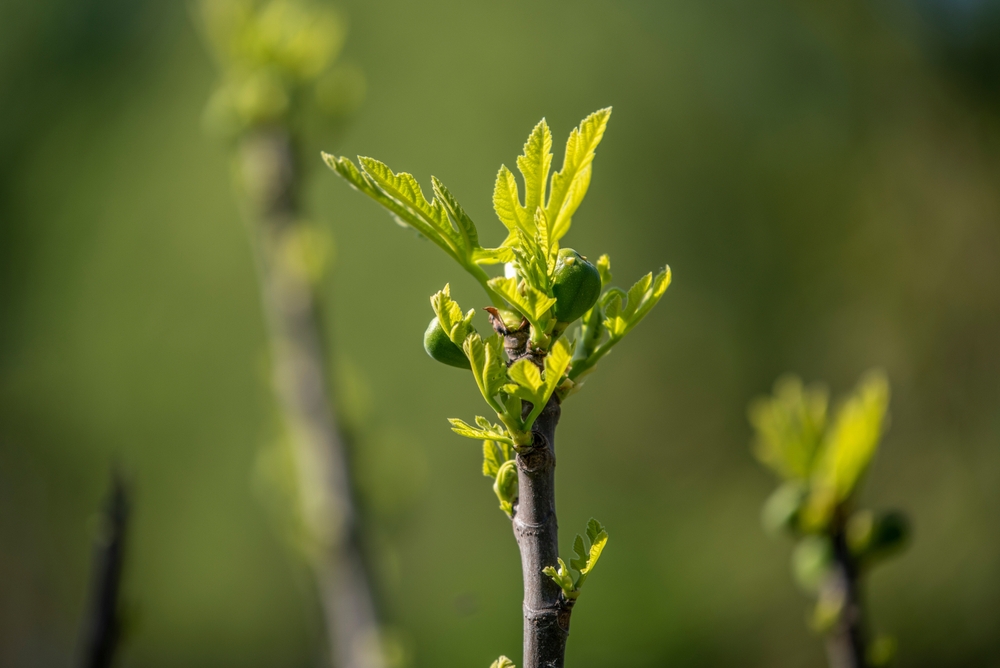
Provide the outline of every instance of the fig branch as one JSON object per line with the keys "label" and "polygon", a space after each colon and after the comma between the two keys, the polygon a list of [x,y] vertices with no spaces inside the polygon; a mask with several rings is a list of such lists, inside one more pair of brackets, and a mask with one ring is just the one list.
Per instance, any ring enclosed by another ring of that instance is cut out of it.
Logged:
{"label": "fig branch", "polygon": [[[399,223],[412,227],[452,257],[484,287],[490,334],[484,338],[473,324],[479,309],[462,310],[447,285],[430,298],[434,315],[424,333],[424,348],[430,357],[446,365],[471,371],[476,386],[495,418],[477,416],[472,424],[454,417],[450,421],[454,433],[483,442],[483,474],[490,478],[501,508],[510,519],[521,556],[524,592],[523,613],[523,667],[563,667],[571,615],[584,583],[601,555],[609,537],[601,523],[591,519],[584,536],[577,534],[569,567],[559,556],[555,490],[556,432],[564,402],[583,385],[583,377],[650,312],[670,284],[670,268],[642,277],[627,292],[611,285],[610,259],[605,254],[594,264],[576,250],[559,247],[590,184],[593,159],[611,113],[610,107],[591,114],[569,135],[561,170],[550,176],[552,135],[544,119],[534,127],[516,163],[523,180],[523,191],[506,165],[499,170],[493,193],[494,210],[509,235],[496,249],[481,246],[476,225],[442,182],[432,176],[433,198],[428,201],[413,175],[395,172],[377,160],[361,157],[358,166],[346,158],[323,154],[326,164],[356,188],[384,206]],[[484,266],[503,264],[504,273],[488,279]],[[511,668],[511,661],[502,656],[493,666]]]}

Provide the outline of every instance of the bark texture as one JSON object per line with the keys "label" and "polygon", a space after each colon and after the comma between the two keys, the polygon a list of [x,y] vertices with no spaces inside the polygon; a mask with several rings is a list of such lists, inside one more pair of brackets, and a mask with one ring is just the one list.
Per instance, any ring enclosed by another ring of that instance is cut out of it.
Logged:
{"label": "bark texture", "polygon": [[124,563],[125,545],[130,508],[125,484],[119,474],[115,473],[112,479],[112,487],[102,518],[100,534],[95,544],[90,598],[85,621],[83,654],[81,664],[85,668],[106,668],[112,665],[121,635],[121,622],[119,606],[119,597]]}
{"label": "bark texture", "polygon": [[524,619],[524,643],[523,666],[527,668],[561,668],[564,664],[565,647],[568,637],[573,601],[565,598],[560,587],[548,576],[542,572],[545,567],[558,565],[558,527],[555,502],[555,432],[562,409],[554,396],[539,416],[532,429],[532,444],[517,454],[519,497],[514,507],[513,528],[521,556],[524,591],[523,611]]}
{"label": "bark texture", "polygon": [[827,652],[830,668],[867,668],[867,640],[859,582],[857,564],[847,544],[844,522],[839,518],[836,522],[833,536],[834,558],[834,569],[825,586],[835,589],[834,595],[841,598],[843,605],[838,620],[827,636]]}
{"label": "bark texture", "polygon": [[[532,426],[532,445],[519,448],[516,458],[518,474],[518,497],[513,506],[512,526],[521,556],[524,593],[523,606],[523,655],[522,668],[562,668],[574,601],[567,599],[558,585],[541,571],[548,566],[558,567],[558,529],[555,492],[555,433],[561,414],[561,408],[557,397],[553,395]],[[511,363],[528,358],[541,368],[545,357],[533,351],[528,340],[528,323],[523,321],[516,331],[506,328],[494,309],[489,309],[493,327],[504,339],[505,349]],[[526,417],[532,409],[532,404],[524,402],[521,413]]]}
{"label": "bark texture", "polygon": [[249,209],[246,218],[250,220],[264,308],[270,336],[274,386],[296,454],[301,501],[310,533],[319,546],[315,567],[334,668],[383,668],[374,598],[362,555],[347,455],[334,411],[314,292],[295,246],[300,218],[297,196],[297,158],[291,139],[284,129],[258,130],[242,140],[239,155],[240,180]]}

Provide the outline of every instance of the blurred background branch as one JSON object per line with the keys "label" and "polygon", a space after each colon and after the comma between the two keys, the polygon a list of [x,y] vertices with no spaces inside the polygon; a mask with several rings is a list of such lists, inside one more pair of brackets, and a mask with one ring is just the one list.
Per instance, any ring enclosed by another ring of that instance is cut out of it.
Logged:
{"label": "blurred background branch", "polygon": [[332,115],[348,110],[358,96],[333,66],[346,35],[343,20],[330,9],[307,0],[201,0],[202,25],[224,76],[210,102],[205,119],[211,129],[233,142],[237,188],[255,252],[263,306],[270,334],[272,375],[294,464],[294,475],[290,480],[301,526],[299,542],[315,571],[334,668],[380,668],[384,666],[374,594],[364,556],[348,451],[337,419],[314,285],[322,276],[329,244],[321,230],[305,221],[301,200],[303,169],[314,161],[300,152],[305,114],[314,106]]}

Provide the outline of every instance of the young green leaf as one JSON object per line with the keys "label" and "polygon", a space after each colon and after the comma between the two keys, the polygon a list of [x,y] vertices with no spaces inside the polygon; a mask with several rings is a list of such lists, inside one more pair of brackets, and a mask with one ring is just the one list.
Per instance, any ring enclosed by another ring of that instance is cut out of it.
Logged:
{"label": "young green leaf", "polygon": [[558,562],[558,569],[554,567],[550,566],[544,568],[543,573],[552,579],[562,590],[565,597],[571,600],[575,599],[580,595],[574,584],[573,579],[565,564],[561,558],[557,558]]}
{"label": "young green leaf", "polygon": [[579,590],[597,563],[607,543],[608,535],[604,527],[597,520],[592,518],[588,523],[587,532],[587,537],[590,544],[589,548],[586,547],[582,536],[577,535],[574,542],[574,548],[577,558],[570,561],[570,566],[579,573],[575,585],[575,589]]}
{"label": "young green leaf", "polygon": [[521,230],[531,235],[535,233],[532,216],[521,206],[516,179],[511,171],[505,166],[500,167],[495,184],[493,198],[494,209],[499,219],[508,229],[512,233],[516,230]]}
{"label": "young green leaf", "polygon": [[602,324],[609,334],[608,339],[599,345],[585,358],[576,362],[569,378],[575,380],[583,376],[647,315],[660,299],[670,285],[671,279],[671,270],[667,266],[654,278],[651,273],[643,277],[626,293],[616,288],[609,288],[597,303],[603,310],[604,319]]}
{"label": "young green leaf", "polygon": [[513,505],[518,496],[518,473],[515,460],[508,460],[499,467],[493,489],[500,503],[500,507],[509,517],[513,517]]}
{"label": "young green leaf", "polygon": [[480,248],[477,229],[474,223],[456,199],[437,177],[432,176],[432,187],[436,197],[442,204],[457,227],[459,232],[462,237],[463,247],[469,249],[475,249]]}
{"label": "young green leaf", "polygon": [[513,441],[508,435],[504,427],[500,425],[492,425],[482,417],[477,417],[476,420],[480,427],[478,428],[472,426],[460,419],[452,418],[448,420],[452,427],[452,431],[459,435],[469,438],[480,440],[491,440],[512,445]]}
{"label": "young green leaf", "polygon": [[612,109],[609,107],[593,113],[583,120],[579,126],[572,131],[566,145],[562,169],[552,176],[551,192],[545,209],[551,224],[553,242],[561,239],[570,229],[573,215],[585,196],[590,183],[592,164],[597,146],[603,137]]}
{"label": "young green leaf", "polygon": [[494,661],[490,668],[516,668],[515,664],[511,660],[505,656],[501,656],[495,661]]}
{"label": "young green leaf", "polygon": [[487,249],[480,247],[475,225],[455,198],[438,179],[431,177],[436,199],[428,202],[414,176],[404,172],[396,173],[376,159],[360,157],[361,170],[348,159],[322,153],[325,163],[355,188],[372,198],[392,213],[398,223],[406,227],[411,227],[440,247],[455,260],[482,285],[494,306],[502,306],[502,301],[487,284],[488,276],[479,265],[508,261],[512,256],[507,248]]}
{"label": "young green leaf", "polygon": [[464,315],[459,305],[451,297],[449,283],[444,288],[431,297],[431,304],[439,323],[452,342],[461,347],[468,335],[472,330],[472,320],[476,311],[471,309]]}
{"label": "young green leaf", "polygon": [[524,393],[523,399],[531,401],[539,399],[542,395],[542,390],[544,386],[540,371],[536,365],[528,359],[522,359],[511,366],[508,370],[508,376]]}
{"label": "young green leaf", "polygon": [[519,285],[516,278],[498,277],[489,280],[489,286],[505,299],[525,317],[536,330],[544,331],[548,325],[549,311],[556,301],[553,297],[547,295],[523,281]]}
{"label": "young green leaf", "polygon": [[491,336],[484,342],[478,333],[473,330],[466,338],[463,344],[463,349],[470,362],[475,379],[483,397],[497,413],[503,413],[505,409],[496,401],[496,396],[506,381],[506,366],[503,360],[502,343],[497,335]]}
{"label": "young green leaf", "polygon": [[533,215],[536,209],[544,204],[546,186],[552,159],[552,137],[551,132],[544,118],[534,128],[524,146],[522,155],[517,158],[517,166],[523,177],[525,185],[525,197],[524,208],[526,212]]}
{"label": "young green leaf", "polygon": [[483,476],[495,479],[500,468],[505,462],[513,458],[513,454],[510,445],[506,443],[489,440],[485,440],[483,443],[484,460],[483,465]]}

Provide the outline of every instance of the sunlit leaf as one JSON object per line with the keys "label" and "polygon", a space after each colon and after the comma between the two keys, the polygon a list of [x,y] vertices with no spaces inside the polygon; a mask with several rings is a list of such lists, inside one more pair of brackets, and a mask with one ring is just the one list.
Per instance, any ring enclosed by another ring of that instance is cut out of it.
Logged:
{"label": "sunlit leaf", "polygon": [[557,242],[569,231],[573,215],[585,196],[590,182],[592,164],[597,146],[603,137],[611,111],[609,107],[593,113],[583,120],[579,126],[572,131],[567,142],[562,168],[559,172],[553,175],[550,195],[546,208],[546,212],[551,223],[552,239]]}
{"label": "sunlit leaf", "polygon": [[517,166],[523,177],[525,184],[525,191],[524,210],[533,216],[536,209],[544,205],[545,190],[552,159],[552,135],[546,122],[543,118],[534,128],[524,146],[522,155],[517,158]]}

